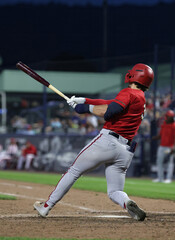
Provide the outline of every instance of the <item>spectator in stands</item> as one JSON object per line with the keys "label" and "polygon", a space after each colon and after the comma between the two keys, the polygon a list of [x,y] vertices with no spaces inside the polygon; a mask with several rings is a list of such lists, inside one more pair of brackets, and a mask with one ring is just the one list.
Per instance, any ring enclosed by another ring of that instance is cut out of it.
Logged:
{"label": "spectator in stands", "polygon": [[150,121],[146,118],[143,119],[138,132],[145,135],[149,135],[150,133]]}
{"label": "spectator in stands", "polygon": [[23,165],[25,162],[25,167],[24,165],[25,170],[30,170],[32,162],[32,161],[36,155],[37,154],[37,150],[36,148],[31,142],[27,141],[25,146],[22,151],[22,155],[19,157],[17,165],[17,169],[19,170],[23,169]]}
{"label": "spectator in stands", "polygon": [[167,94],[164,99],[164,101],[162,107],[163,108],[165,109],[169,107],[169,106],[172,102],[171,98],[171,94]]}
{"label": "spectator in stands", "polygon": [[11,120],[11,124],[13,132],[18,132],[22,129],[26,128],[27,124],[28,125],[25,118],[23,118],[19,116],[15,115]]}
{"label": "spectator in stands", "polygon": [[62,124],[61,120],[57,117],[53,118],[50,119],[50,124],[46,127],[46,131],[47,133],[50,132],[55,132],[62,128]]}
{"label": "spectator in stands", "polygon": [[[165,115],[165,120],[162,125],[160,131],[159,135],[152,138],[153,140],[158,139],[160,139],[160,146],[158,147],[156,163],[157,164],[157,168],[158,178],[154,179],[153,182],[159,182],[170,183],[172,182],[174,166],[174,153],[173,155],[174,150],[173,149],[175,145],[175,128],[174,117],[174,113],[172,110],[168,110]],[[164,162],[166,158],[168,158],[168,162],[167,175],[166,179],[164,181]]]}
{"label": "spectator in stands", "polygon": [[88,124],[86,132],[87,135],[92,136],[97,136],[95,135],[99,134],[99,130],[95,128],[92,124]]}
{"label": "spectator in stands", "polygon": [[79,115],[80,114],[78,114],[75,112],[73,112],[69,119],[69,127],[74,129],[78,129],[80,124],[81,119]]}
{"label": "spectator in stands", "polygon": [[146,98],[146,109],[149,110],[153,110],[154,106],[152,98],[148,98],[147,100]]}
{"label": "spectator in stands", "polygon": [[57,117],[52,119],[51,120],[51,126],[54,132],[55,131],[56,131],[62,127],[62,124],[59,118]]}
{"label": "spectator in stands", "polygon": [[96,116],[89,114],[87,114],[87,123],[88,125],[92,125],[94,128],[98,128],[98,118]]}
{"label": "spectator in stands", "polygon": [[16,139],[12,138],[10,139],[10,143],[5,151],[2,151],[0,155],[0,168],[6,169],[7,168],[16,168],[17,159],[18,159],[20,153],[18,145]]}
{"label": "spectator in stands", "polygon": [[79,127],[78,131],[81,135],[85,135],[87,131],[86,127],[87,123],[86,115],[84,114],[80,115],[79,114],[79,119],[80,119],[79,123]]}

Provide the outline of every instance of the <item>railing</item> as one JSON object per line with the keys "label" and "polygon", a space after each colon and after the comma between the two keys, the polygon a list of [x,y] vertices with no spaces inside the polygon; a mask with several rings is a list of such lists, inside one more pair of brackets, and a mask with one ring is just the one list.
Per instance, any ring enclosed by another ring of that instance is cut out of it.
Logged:
{"label": "railing", "polygon": [[[38,151],[37,156],[34,160],[33,165],[33,169],[37,171],[44,171],[65,172],[69,166],[73,163],[77,155],[84,146],[93,139],[94,136],[83,135],[73,134],[67,134],[42,134],[34,135],[12,134],[6,134],[0,135],[0,143],[4,149],[8,146],[11,138],[15,138],[18,143],[19,149],[22,149],[26,141],[29,141],[37,147]],[[135,139],[138,143],[134,157],[130,166],[127,172],[127,176],[130,177],[151,176],[152,172],[152,167],[155,163],[155,157],[153,154],[151,157],[151,146],[152,144],[148,135],[138,134]],[[98,168],[93,172],[100,173],[104,173],[104,166],[103,166]]]}

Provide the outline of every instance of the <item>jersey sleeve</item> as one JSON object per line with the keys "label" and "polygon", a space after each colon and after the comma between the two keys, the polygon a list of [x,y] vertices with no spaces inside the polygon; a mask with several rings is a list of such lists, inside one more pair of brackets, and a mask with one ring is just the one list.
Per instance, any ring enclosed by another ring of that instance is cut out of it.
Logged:
{"label": "jersey sleeve", "polygon": [[130,90],[129,88],[124,88],[126,89],[121,90],[117,96],[116,95],[115,102],[119,104],[125,109],[128,105],[130,102],[131,97]]}
{"label": "jersey sleeve", "polygon": [[86,98],[85,104],[98,105],[103,105],[107,104],[108,106],[111,102],[116,101],[114,99],[110,100],[98,99],[94,99]]}
{"label": "jersey sleeve", "polygon": [[113,102],[115,102],[119,104],[124,108],[129,104],[130,100],[130,89],[128,88],[124,88],[126,89],[121,90],[118,94],[115,99],[108,100],[100,99],[94,99],[86,98],[85,104],[98,105],[102,105],[106,104],[108,105]]}

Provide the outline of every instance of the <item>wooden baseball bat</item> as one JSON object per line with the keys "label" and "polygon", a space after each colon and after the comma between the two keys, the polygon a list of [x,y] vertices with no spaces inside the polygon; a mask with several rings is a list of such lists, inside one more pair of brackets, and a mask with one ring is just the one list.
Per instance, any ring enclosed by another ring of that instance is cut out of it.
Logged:
{"label": "wooden baseball bat", "polygon": [[49,88],[56,93],[62,97],[66,100],[69,100],[69,98],[56,88],[53,86],[47,81],[39,75],[33,70],[29,67],[20,61],[20,63],[19,61],[16,65],[17,68],[21,70],[27,74],[31,77],[35,79],[37,81]]}

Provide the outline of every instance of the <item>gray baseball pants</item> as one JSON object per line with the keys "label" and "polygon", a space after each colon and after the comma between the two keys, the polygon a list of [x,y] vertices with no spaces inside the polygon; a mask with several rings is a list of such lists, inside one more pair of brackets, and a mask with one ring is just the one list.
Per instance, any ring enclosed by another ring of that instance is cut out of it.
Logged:
{"label": "gray baseball pants", "polygon": [[128,151],[130,147],[127,144],[127,140],[121,136],[117,140],[117,138],[109,134],[110,130],[102,129],[98,135],[87,145],[80,152],[72,165],[60,180],[54,190],[50,195],[48,200],[45,202],[52,208],[68,191],[77,179],[85,172],[97,167],[101,164],[105,164],[105,174],[107,182],[107,192],[110,199],[117,204],[118,204],[123,208],[125,208],[126,204],[129,199],[128,195],[124,192],[123,193],[126,172],[132,160],[134,154],[132,152]]}
{"label": "gray baseball pants", "polygon": [[[171,148],[169,147],[160,146],[158,147],[157,156],[157,161],[156,159],[157,166],[158,170],[157,168],[158,177],[159,181],[163,181],[164,179],[164,161],[166,156],[168,156],[171,150]],[[172,153],[169,157],[167,168],[167,169],[166,179],[172,180],[173,176],[174,166],[174,156]]]}

